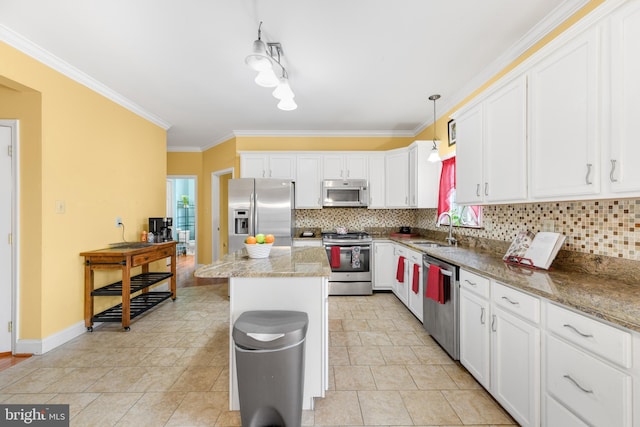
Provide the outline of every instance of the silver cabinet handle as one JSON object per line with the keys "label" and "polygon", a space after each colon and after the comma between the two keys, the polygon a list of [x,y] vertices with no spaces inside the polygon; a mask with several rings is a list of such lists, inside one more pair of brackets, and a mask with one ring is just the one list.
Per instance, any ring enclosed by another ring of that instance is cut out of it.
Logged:
{"label": "silver cabinet handle", "polygon": [[484,191],[484,195],[487,196],[488,196],[488,182],[485,182]]}
{"label": "silver cabinet handle", "polygon": [[465,282],[474,287],[475,287],[478,285],[474,282],[472,282],[467,279],[465,279]]}
{"label": "silver cabinet handle", "polygon": [[478,182],[476,189],[476,194],[479,198],[480,196],[480,185]]}
{"label": "silver cabinet handle", "polygon": [[587,173],[585,179],[587,185],[591,185],[593,183],[589,179],[591,172],[592,167],[593,165],[589,163],[588,165],[587,163]]}
{"label": "silver cabinet handle", "polygon": [[483,307],[481,307],[481,312],[480,321],[483,326],[485,323],[485,308]]}
{"label": "silver cabinet handle", "polygon": [[571,382],[578,388],[585,393],[590,394],[594,393],[593,390],[587,389],[582,386],[574,379],[569,375],[567,374],[562,376],[567,379]]}
{"label": "silver cabinet handle", "polygon": [[264,178],[266,174],[266,172],[264,169],[262,172],[262,177]]}
{"label": "silver cabinet handle", "polygon": [[614,179],[614,174],[616,166],[616,160],[612,159],[611,160],[611,166],[610,177],[610,181],[613,183],[618,181],[615,177]]}
{"label": "silver cabinet handle", "polygon": [[508,297],[504,296],[501,298],[505,300],[508,302],[513,305],[519,305],[519,302],[510,300]]}
{"label": "silver cabinet handle", "polygon": [[594,336],[591,334],[586,334],[580,331],[575,327],[569,324],[565,324],[562,326],[572,330],[576,333],[585,338],[590,338]]}
{"label": "silver cabinet handle", "polygon": [[351,171],[347,170],[347,174],[346,175],[348,179],[350,176],[350,172]]}
{"label": "silver cabinet handle", "polygon": [[496,315],[492,315],[492,319],[491,328],[493,332],[497,331],[496,319]]}

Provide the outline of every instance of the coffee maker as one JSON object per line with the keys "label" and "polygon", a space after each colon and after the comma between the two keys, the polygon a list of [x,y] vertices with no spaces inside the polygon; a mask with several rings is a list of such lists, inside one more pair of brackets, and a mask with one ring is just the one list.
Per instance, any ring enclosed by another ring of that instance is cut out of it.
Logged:
{"label": "coffee maker", "polygon": [[153,233],[153,238],[154,242],[165,242],[173,240],[172,227],[172,217],[154,217],[149,219],[149,233]]}

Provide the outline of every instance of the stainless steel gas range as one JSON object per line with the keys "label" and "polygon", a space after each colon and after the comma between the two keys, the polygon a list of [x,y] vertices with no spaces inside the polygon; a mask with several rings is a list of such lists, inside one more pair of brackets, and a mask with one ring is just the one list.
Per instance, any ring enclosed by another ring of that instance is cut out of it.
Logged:
{"label": "stainless steel gas range", "polygon": [[332,233],[322,233],[322,240],[328,257],[332,272],[329,279],[329,295],[372,295],[372,270],[371,255],[372,237],[364,232],[349,232],[344,234]]}

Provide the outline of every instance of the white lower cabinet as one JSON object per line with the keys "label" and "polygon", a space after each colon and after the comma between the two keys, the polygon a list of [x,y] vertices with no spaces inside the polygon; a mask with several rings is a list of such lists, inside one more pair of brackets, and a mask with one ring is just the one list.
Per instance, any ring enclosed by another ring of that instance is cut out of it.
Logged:
{"label": "white lower cabinet", "polygon": [[[492,296],[491,341],[491,393],[496,399],[511,415],[521,426],[538,426],[540,421],[540,331],[538,327],[507,311],[495,305]],[[493,283],[494,286],[502,286]]]}
{"label": "white lower cabinet", "polygon": [[394,244],[389,241],[373,241],[373,269],[372,286],[373,290],[392,290],[396,276],[395,277],[396,271],[394,261]]}
{"label": "white lower cabinet", "polygon": [[408,269],[407,275],[408,295],[407,305],[410,311],[423,323],[423,277],[422,254],[411,250],[407,251]]}
{"label": "white lower cabinet", "polygon": [[401,245],[394,245],[394,279],[392,289],[393,292],[404,305],[408,307],[408,265],[407,256],[408,248]]}
{"label": "white lower cabinet", "polygon": [[[544,369],[545,397],[545,426],[552,427],[558,425],[575,425],[632,427],[640,425],[640,420],[633,421],[633,387],[634,381],[633,372],[639,369],[633,366],[631,333],[550,303],[546,303],[546,321]],[[569,413],[579,420],[572,424],[559,424],[569,417]]]}
{"label": "white lower cabinet", "polygon": [[460,362],[494,397],[521,426],[540,426],[540,331],[537,323],[539,319],[539,299],[465,270],[460,269]]}

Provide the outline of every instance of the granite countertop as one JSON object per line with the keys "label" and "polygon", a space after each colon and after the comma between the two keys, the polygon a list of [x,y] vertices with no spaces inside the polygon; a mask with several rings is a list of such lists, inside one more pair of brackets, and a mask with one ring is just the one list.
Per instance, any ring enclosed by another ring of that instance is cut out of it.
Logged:
{"label": "granite countertop", "polygon": [[504,262],[502,257],[488,251],[461,247],[443,246],[425,249],[413,245],[428,240],[416,238],[412,239],[380,237],[401,243],[415,250],[424,252],[434,257],[451,263],[465,269],[498,281],[504,284],[547,299],[635,331],[640,332],[640,285],[584,273],[557,269],[540,270],[511,265]]}
{"label": "granite countertop", "polygon": [[195,277],[212,278],[249,277],[329,277],[331,271],[324,247],[303,247],[273,246],[268,258],[250,259],[244,249],[227,255],[211,264],[199,268],[194,272]]}

